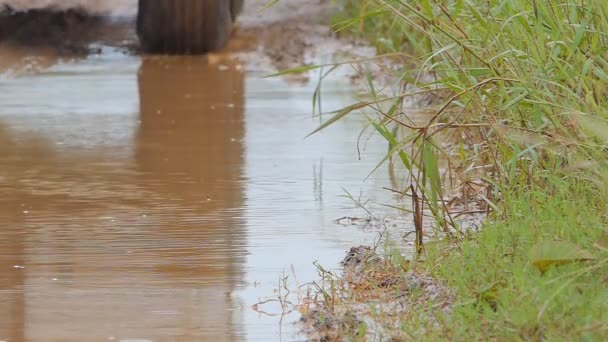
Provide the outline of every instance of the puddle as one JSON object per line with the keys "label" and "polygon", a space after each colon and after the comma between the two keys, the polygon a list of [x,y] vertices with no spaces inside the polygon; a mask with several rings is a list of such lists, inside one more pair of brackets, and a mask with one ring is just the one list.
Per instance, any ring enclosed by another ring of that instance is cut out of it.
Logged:
{"label": "puddle", "polygon": [[[370,143],[359,161],[355,142],[365,120],[353,117],[312,138],[303,139],[320,121],[310,115],[312,86],[289,86],[279,79],[267,79],[241,70],[240,64],[225,58],[212,65],[205,58],[139,58],[110,53],[58,64],[43,71],[0,79],[0,112],[0,227],[0,302],[5,311],[0,313],[0,338],[11,340],[92,340],[135,337],[156,340],[172,339],[193,340],[274,340],[282,329],[285,338],[293,337],[296,330],[289,322],[298,316],[287,317],[280,326],[278,317],[261,316],[249,308],[260,299],[271,296],[283,271],[290,272],[292,264],[300,283],[314,280],[316,272],[311,262],[318,260],[327,266],[336,265],[350,245],[375,240],[378,230],[366,231],[334,222],[345,215],[362,215],[344,195],[343,189],[380,201],[392,201],[381,186],[390,186],[388,172],[382,169],[366,182],[362,182],[383,155],[382,144]],[[348,105],[351,95],[337,83],[327,85],[323,105],[328,109]]]}
{"label": "puddle", "polygon": [[[252,305],[272,297],[282,275],[294,271],[300,284],[318,279],[314,260],[328,267],[336,266],[351,246],[375,241],[380,228],[359,229],[336,220],[367,215],[345,197],[345,190],[366,200],[395,204],[395,195],[381,188],[392,186],[389,169],[381,167],[371,178],[364,180],[388,150],[378,137],[364,136],[359,151],[356,142],[367,119],[355,115],[308,139],[303,138],[326,118],[311,116],[314,82],[289,83],[278,78],[264,78],[266,73],[227,54],[207,57],[136,57],[103,45],[98,55],[65,59],[45,50],[0,48],[0,322],[0,341],[256,341],[304,339],[292,323],[300,317],[295,313],[282,317],[279,309],[270,305],[254,312]],[[327,111],[352,104],[352,95],[343,79],[329,80],[324,84],[323,108]],[[395,218],[395,212],[370,202],[375,213]],[[399,233],[410,231],[406,226],[397,224]]]}

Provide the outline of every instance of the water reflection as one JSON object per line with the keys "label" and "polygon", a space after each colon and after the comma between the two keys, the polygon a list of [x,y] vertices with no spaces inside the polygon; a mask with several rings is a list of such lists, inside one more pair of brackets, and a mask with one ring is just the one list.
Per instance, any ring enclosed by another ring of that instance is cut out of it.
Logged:
{"label": "water reflection", "polygon": [[204,211],[239,207],[243,204],[241,183],[244,153],[243,141],[244,129],[243,107],[244,77],[238,66],[228,58],[212,62],[200,57],[185,57],[155,58],[144,58],[139,74],[140,108],[140,125],[137,136],[135,160],[142,175],[141,179],[147,184],[155,184],[163,193],[172,194],[190,205],[194,204]]}
{"label": "water reflection", "polygon": [[[119,339],[232,341],[242,338],[241,313],[233,293],[243,277],[246,237],[241,211],[244,199],[242,186],[244,153],[243,74],[230,59],[210,63],[207,59],[153,58],[142,61],[137,78],[140,102],[139,114],[116,116],[111,102],[94,109],[101,102],[90,98],[107,87],[122,87],[126,95],[128,82],[121,83],[115,70],[107,69],[86,77],[90,82],[78,82],[81,74],[54,73],[25,81],[31,89],[45,89],[42,83],[49,82],[60,88],[58,92],[71,93],[72,103],[45,97],[39,107],[30,95],[36,90],[20,93],[17,80],[9,80],[14,87],[7,89],[5,105],[0,112],[0,283],[0,340],[17,341],[59,340],[88,341]],[[62,109],[60,113],[45,113],[50,104]],[[120,108],[125,108],[120,98],[113,98]],[[130,124],[139,121],[137,129]]]}
{"label": "water reflection", "polygon": [[246,250],[246,234],[241,213],[244,201],[242,180],[244,153],[243,141],[244,129],[243,107],[244,101],[244,75],[233,61],[226,59],[212,63],[204,57],[172,57],[168,58],[147,58],[143,60],[138,79],[140,98],[140,124],[136,137],[134,159],[140,185],[159,195],[156,203],[161,203],[148,218],[156,217],[163,223],[158,241],[164,248],[164,261],[158,268],[183,282],[193,281],[197,284],[213,284],[199,310],[205,316],[201,323],[209,332],[209,340],[233,340],[233,335],[239,333],[231,316],[234,305],[231,295],[236,285],[242,281],[243,275],[242,267]]}

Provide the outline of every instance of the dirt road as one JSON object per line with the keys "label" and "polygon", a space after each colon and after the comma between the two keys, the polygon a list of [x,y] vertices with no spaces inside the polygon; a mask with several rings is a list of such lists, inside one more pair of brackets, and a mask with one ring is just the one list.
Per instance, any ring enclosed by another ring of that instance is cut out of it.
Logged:
{"label": "dirt road", "polygon": [[[226,51],[236,54],[254,69],[268,72],[294,67],[308,63],[330,62],[338,52],[343,52],[355,56],[372,56],[374,51],[363,44],[336,37],[328,26],[332,11],[331,0],[284,0],[268,9],[262,10],[268,0],[248,0],[239,20],[231,41]],[[55,49],[60,55],[80,55],[98,52],[91,44],[101,42],[121,48],[130,53],[137,53],[138,45],[133,22],[137,9],[136,0],[120,1],[116,0],[96,1],[75,1],[31,0],[27,1],[5,0],[0,3],[6,6],[0,14],[0,43],[5,43],[39,46]]]}

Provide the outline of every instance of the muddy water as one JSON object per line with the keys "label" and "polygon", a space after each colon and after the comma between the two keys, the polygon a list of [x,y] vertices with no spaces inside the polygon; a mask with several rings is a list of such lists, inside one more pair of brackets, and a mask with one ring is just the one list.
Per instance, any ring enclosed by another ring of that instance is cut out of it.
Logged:
{"label": "muddy water", "polygon": [[[199,57],[134,57],[107,47],[101,54],[79,59],[60,59],[45,51],[4,49],[0,53],[3,68],[0,74],[0,341],[261,341],[302,339],[293,323],[298,317],[297,311],[281,310],[275,302],[254,306],[257,302],[272,299],[283,274],[302,284],[316,279],[315,260],[330,268],[336,266],[350,246],[375,241],[378,229],[337,225],[334,220],[344,216],[363,216],[344,195],[344,189],[361,198],[382,202],[395,201],[382,187],[391,185],[386,167],[365,180],[387,149],[364,134],[359,152],[355,143],[366,119],[354,116],[309,139],[303,137],[324,119],[311,116],[311,94],[316,84],[288,84],[282,79],[266,79],[231,56]],[[327,81],[322,101],[325,111],[350,105],[353,96],[341,80]],[[390,217],[396,214],[371,203],[376,212]]]}

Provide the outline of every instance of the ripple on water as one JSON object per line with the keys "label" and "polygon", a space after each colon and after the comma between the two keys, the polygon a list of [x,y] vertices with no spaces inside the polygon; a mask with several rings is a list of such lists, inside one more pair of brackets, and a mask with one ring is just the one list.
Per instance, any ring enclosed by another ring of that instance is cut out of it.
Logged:
{"label": "ripple on water", "polygon": [[[365,140],[360,158],[355,144],[366,119],[354,116],[317,135],[304,139],[322,120],[310,116],[312,85],[288,85],[279,79],[266,79],[246,74],[236,61],[222,56],[221,68],[201,57],[143,58],[103,54],[95,57],[63,62],[36,73],[0,78],[0,178],[0,306],[9,309],[0,312],[0,339],[17,340],[25,335],[32,340],[91,340],[112,338],[118,341],[153,340],[275,340],[279,334],[295,339],[295,327],[287,323],[298,318],[297,312],[289,314],[281,323],[281,316],[261,315],[249,308],[261,298],[272,296],[282,273],[294,270],[300,284],[316,279],[315,259],[332,268],[352,245],[375,240],[377,233],[334,224],[335,219],[348,215],[362,215],[344,195],[344,190],[381,202],[395,199],[381,187],[392,185],[384,167],[363,182],[387,150],[372,137]],[[350,93],[329,80],[323,99],[326,111],[350,104]],[[391,211],[371,203],[378,213],[394,215]],[[276,314],[277,306],[270,302],[263,310]]]}

